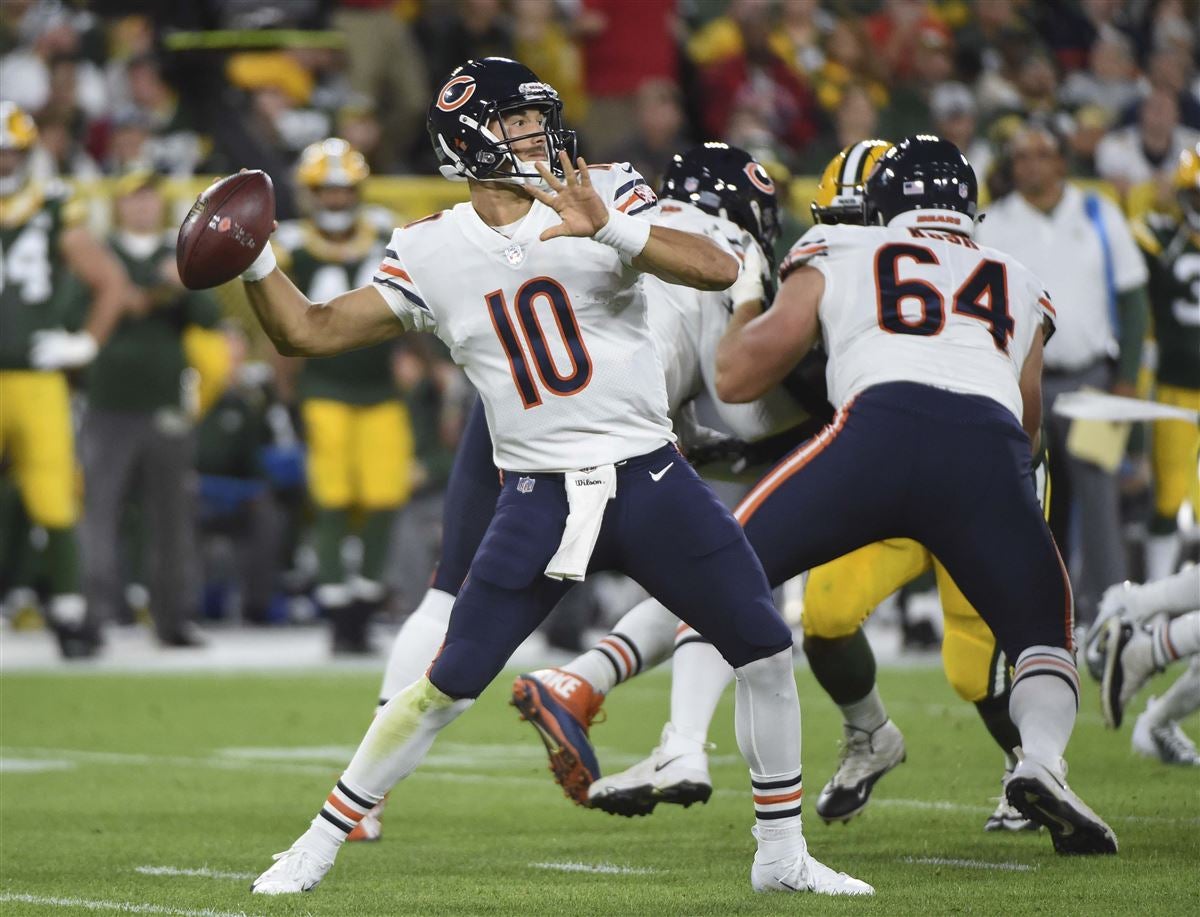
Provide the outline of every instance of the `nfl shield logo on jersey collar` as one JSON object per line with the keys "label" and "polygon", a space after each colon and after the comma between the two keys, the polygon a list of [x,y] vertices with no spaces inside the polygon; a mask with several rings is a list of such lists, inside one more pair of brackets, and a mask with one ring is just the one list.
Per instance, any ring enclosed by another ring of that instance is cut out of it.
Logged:
{"label": "nfl shield logo on jersey collar", "polygon": [[523,263],[525,259],[525,250],[519,243],[513,243],[506,248],[504,253],[507,260],[511,266],[516,267]]}
{"label": "nfl shield logo on jersey collar", "polygon": [[517,488],[518,492],[524,494],[530,493],[534,489],[535,479],[527,476],[523,476],[518,479]]}

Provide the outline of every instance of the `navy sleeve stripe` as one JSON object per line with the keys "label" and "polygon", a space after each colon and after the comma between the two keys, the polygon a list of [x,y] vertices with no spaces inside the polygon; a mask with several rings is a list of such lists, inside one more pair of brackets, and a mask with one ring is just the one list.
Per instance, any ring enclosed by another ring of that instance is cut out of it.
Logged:
{"label": "navy sleeve stripe", "polygon": [[658,201],[650,201],[632,210],[628,211],[627,215],[632,216],[656,206]]}
{"label": "navy sleeve stripe", "polygon": [[385,248],[385,252],[386,256],[395,260],[400,261],[398,253],[389,247],[390,248]]}
{"label": "navy sleeve stripe", "polygon": [[428,307],[421,298],[400,284],[387,278],[377,275],[372,279],[376,283],[384,285],[401,293],[412,303],[419,308],[426,312],[430,312]]}
{"label": "navy sleeve stripe", "polygon": [[645,184],[644,179],[640,177],[629,181],[620,187],[613,195],[614,200],[618,200],[624,195],[640,184]]}

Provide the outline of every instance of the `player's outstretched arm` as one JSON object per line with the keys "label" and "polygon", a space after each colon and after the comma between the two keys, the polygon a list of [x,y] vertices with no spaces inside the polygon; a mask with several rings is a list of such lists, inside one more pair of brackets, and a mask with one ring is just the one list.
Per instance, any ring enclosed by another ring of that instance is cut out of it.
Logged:
{"label": "player's outstretched arm", "polygon": [[541,240],[545,241],[561,236],[590,237],[616,248],[637,269],[654,275],[668,282],[702,290],[719,291],[729,288],[738,277],[739,265],[735,258],[704,236],[647,223],[608,207],[593,188],[587,163],[580,157],[576,168],[565,153],[559,153],[564,175],[561,181],[541,161],[535,166],[551,190],[527,188],[532,197],[551,207],[560,215],[562,222],[542,233]]}
{"label": "player's outstretched arm", "polygon": [[815,267],[801,267],[790,274],[781,287],[770,309],[764,312],[760,301],[739,303],[718,346],[716,357],[716,387],[718,396],[727,403],[744,403],[758,399],[780,383],[815,343],[819,332],[818,309],[824,291],[825,279]]}
{"label": "player's outstretched arm", "polygon": [[405,330],[380,293],[371,286],[358,288],[321,303],[313,303],[277,268],[258,280],[243,279],[247,296],[260,323],[280,354],[287,356],[316,357],[333,355],[364,347],[397,337]]}

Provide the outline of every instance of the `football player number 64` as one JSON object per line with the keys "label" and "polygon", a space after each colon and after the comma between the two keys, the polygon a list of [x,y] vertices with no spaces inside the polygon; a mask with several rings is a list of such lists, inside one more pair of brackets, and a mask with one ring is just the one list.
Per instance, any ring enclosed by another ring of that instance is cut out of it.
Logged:
{"label": "football player number 64", "polygon": [[[925,246],[897,243],[883,246],[877,251],[875,261],[879,326],[891,333],[924,336],[938,335],[942,330],[946,320],[944,299],[940,291],[928,282],[917,279],[900,279],[898,275],[899,261],[909,260],[928,265],[940,264],[936,254]],[[1006,271],[1003,263],[984,259],[953,296],[953,312],[979,320],[987,326],[997,350],[1006,351],[1014,330],[1014,322],[1009,311]],[[920,304],[919,315],[911,317],[901,313],[900,306],[905,299],[915,300]]]}
{"label": "football player number 64", "polygon": [[[500,289],[486,294],[485,299],[494,328],[508,359],[513,380],[525,408],[530,409],[543,403],[538,385],[553,395],[568,396],[576,394],[588,385],[592,372],[592,364],[566,291],[557,281],[547,277],[537,277],[521,285],[514,299],[515,312],[522,334],[519,338],[510,316],[504,292]],[[570,362],[569,370],[563,374],[555,362],[535,308],[540,298],[547,301]]]}

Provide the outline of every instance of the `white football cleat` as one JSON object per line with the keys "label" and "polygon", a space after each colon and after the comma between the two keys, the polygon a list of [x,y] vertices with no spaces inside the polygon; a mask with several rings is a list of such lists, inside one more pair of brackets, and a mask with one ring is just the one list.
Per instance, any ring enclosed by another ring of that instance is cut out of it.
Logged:
{"label": "white football cleat", "polygon": [[685,739],[676,732],[669,721],[664,727],[659,745],[651,752],[650,756],[622,772],[594,781],[588,789],[588,806],[610,813],[629,817],[650,814],[658,803],[678,804],[686,808],[696,802],[706,803],[712,792],[712,782],[709,774],[707,751],[715,746]]}
{"label": "white football cleat", "polygon": [[1117,839],[1111,828],[1066,785],[1066,762],[1061,760],[1055,768],[1027,756],[1022,756],[1005,787],[1005,793],[1009,802],[1029,819],[1048,828],[1056,851],[1061,854],[1116,854],[1118,847]]}
{"label": "white football cleat", "polygon": [[1082,641],[1083,655],[1088,671],[1096,681],[1100,681],[1103,676],[1105,658],[1104,653],[1104,640],[1108,622],[1115,618],[1120,618],[1127,612],[1128,594],[1134,585],[1128,580],[1109,587],[1104,593],[1098,606],[1096,618],[1088,627]]}
{"label": "white football cleat", "polygon": [[809,854],[806,849],[802,848],[797,854],[791,857],[766,864],[754,863],[751,872],[752,889],[757,892],[808,892],[827,895],[864,896],[874,895],[874,889],[871,885],[841,872],[837,872],[821,863]]}
{"label": "white football cleat", "polygon": [[1150,633],[1139,627],[1135,627],[1118,619],[1112,619],[1106,627],[1101,642],[1103,648],[1104,666],[1100,693],[1105,723],[1111,728],[1118,728],[1122,722],[1125,708],[1150,677],[1159,671],[1153,659],[1153,641]]}
{"label": "white football cleat", "polygon": [[846,822],[861,812],[868,804],[873,786],[881,777],[904,761],[906,756],[903,734],[890,719],[871,733],[845,725],[840,764],[836,772],[822,790],[816,803],[817,814],[828,824],[834,821]]}
{"label": "white football cleat", "polygon": [[318,885],[332,866],[332,861],[324,861],[312,852],[304,848],[293,846],[286,851],[273,855],[274,864],[256,879],[251,886],[252,893],[271,895],[291,894],[309,891]]}
{"label": "white football cleat", "polygon": [[1040,830],[1040,825],[1027,818],[1007,801],[1004,790],[1012,774],[1011,770],[1006,769],[1002,781],[1002,791],[996,809],[986,821],[984,828],[985,832],[1006,831],[1016,832],[1026,830]]}
{"label": "white football cleat", "polygon": [[1133,730],[1131,743],[1134,752],[1145,757],[1156,759],[1165,764],[1189,766],[1200,766],[1200,752],[1192,741],[1183,731],[1177,722],[1171,722],[1158,726],[1153,725],[1150,716],[1150,709],[1157,700],[1152,697],[1145,711],[1136,719]]}

